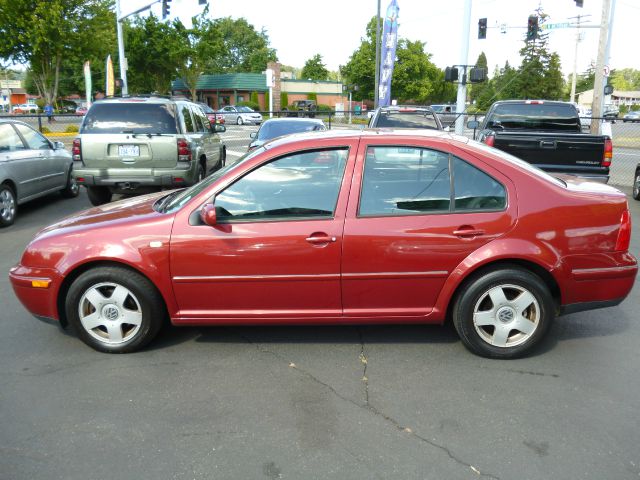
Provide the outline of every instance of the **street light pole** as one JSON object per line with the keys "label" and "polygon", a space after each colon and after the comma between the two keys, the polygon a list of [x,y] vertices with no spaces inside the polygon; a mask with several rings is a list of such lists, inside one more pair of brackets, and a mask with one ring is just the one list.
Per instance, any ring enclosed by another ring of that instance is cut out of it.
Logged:
{"label": "street light pole", "polygon": [[376,33],[375,37],[376,45],[375,70],[375,83],[374,90],[375,88],[374,99],[374,109],[378,107],[379,99],[379,85],[380,63],[380,22],[381,4],[381,0],[377,0],[377,4],[376,27]]}
{"label": "street light pole", "polygon": [[115,4],[116,12],[117,35],[118,39],[119,64],[120,70],[120,77],[122,80],[122,88],[121,86],[122,95],[124,96],[128,95],[127,68],[127,64],[125,54],[123,35],[121,13],[120,4],[120,0],[116,0]]}

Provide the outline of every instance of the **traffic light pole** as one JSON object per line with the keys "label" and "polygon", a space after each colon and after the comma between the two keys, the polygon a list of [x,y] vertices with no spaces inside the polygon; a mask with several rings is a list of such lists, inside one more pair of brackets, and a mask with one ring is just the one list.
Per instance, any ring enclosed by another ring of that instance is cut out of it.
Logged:
{"label": "traffic light pole", "polygon": [[[468,61],[469,42],[471,22],[471,0],[465,0],[464,9],[464,15],[462,29],[462,43],[459,64],[466,65]],[[467,86],[466,85],[466,67],[465,69],[463,81],[458,84],[457,101],[456,112],[459,114],[455,123],[455,134],[462,135],[464,131],[464,115],[460,114],[465,111]]]}

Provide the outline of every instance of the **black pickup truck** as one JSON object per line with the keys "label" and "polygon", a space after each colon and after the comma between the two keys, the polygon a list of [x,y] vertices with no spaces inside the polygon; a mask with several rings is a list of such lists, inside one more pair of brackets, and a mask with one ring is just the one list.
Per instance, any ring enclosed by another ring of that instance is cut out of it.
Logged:
{"label": "black pickup truck", "polygon": [[475,137],[479,141],[514,155],[550,173],[572,174],[608,183],[612,152],[612,143],[610,137],[582,133],[578,111],[573,104],[565,102],[537,100],[509,100],[494,103],[490,108],[481,125],[477,121],[468,122],[468,128],[479,129]]}

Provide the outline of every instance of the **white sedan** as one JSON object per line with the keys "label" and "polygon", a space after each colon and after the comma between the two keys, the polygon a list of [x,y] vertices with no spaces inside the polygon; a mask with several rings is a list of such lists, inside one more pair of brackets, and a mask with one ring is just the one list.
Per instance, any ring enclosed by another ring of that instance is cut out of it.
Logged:
{"label": "white sedan", "polygon": [[262,115],[249,107],[245,106],[226,106],[218,111],[223,114],[225,120],[225,124],[235,124],[239,125],[248,124],[258,124],[262,123]]}

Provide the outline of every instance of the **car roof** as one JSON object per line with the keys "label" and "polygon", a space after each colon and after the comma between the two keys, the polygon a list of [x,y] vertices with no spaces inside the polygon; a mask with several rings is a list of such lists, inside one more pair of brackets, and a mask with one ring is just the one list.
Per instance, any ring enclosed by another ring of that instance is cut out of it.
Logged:
{"label": "car roof", "polygon": [[308,132],[292,134],[278,138],[265,144],[265,148],[272,148],[292,143],[310,140],[333,139],[359,139],[365,137],[372,137],[377,138],[382,136],[390,141],[411,138],[429,138],[449,140],[466,144],[470,141],[468,138],[439,130],[403,129],[371,128],[373,129],[349,130],[331,130],[319,132]]}
{"label": "car roof", "polygon": [[325,123],[320,119],[310,118],[298,118],[294,117],[290,118],[284,117],[286,118],[270,118],[263,122],[263,124],[270,123],[296,122],[321,124]]}
{"label": "car roof", "polygon": [[185,98],[171,98],[156,96],[129,96],[127,97],[111,97],[98,100],[94,102],[94,104],[103,103],[140,103],[163,104],[171,104],[177,102],[182,102],[195,103]]}
{"label": "car roof", "polygon": [[0,118],[0,123],[7,123],[20,124],[25,125],[31,127],[29,124],[23,121],[17,119],[11,118]]}
{"label": "car roof", "polygon": [[559,105],[568,105],[575,106],[575,104],[569,102],[553,100],[535,99],[523,99],[517,100],[501,100],[494,103],[494,105],[507,104],[526,104],[529,102],[536,104],[532,102],[541,102],[542,104]]}

